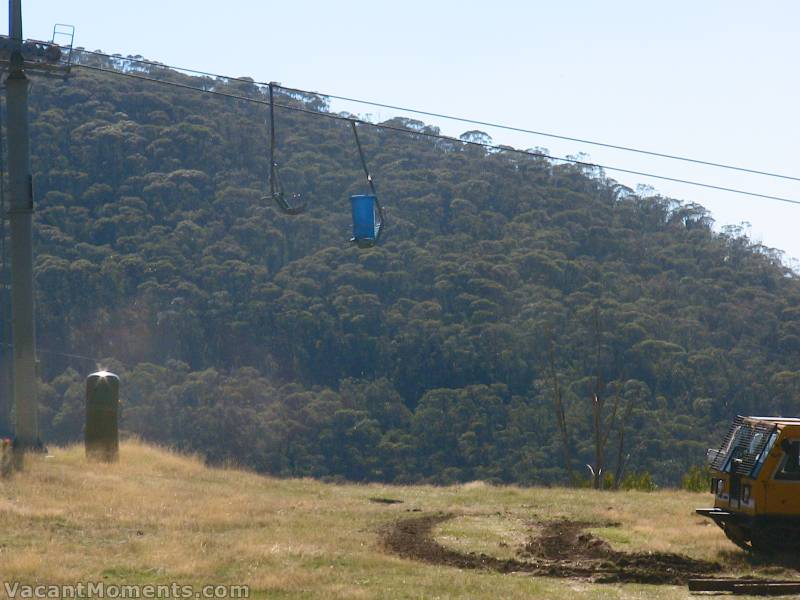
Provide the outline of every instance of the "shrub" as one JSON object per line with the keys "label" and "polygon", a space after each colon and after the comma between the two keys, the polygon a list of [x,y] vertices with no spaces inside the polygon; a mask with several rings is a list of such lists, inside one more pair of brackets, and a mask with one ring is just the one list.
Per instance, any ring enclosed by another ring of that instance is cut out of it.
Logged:
{"label": "shrub", "polygon": [[655,483],[652,476],[648,471],[638,473],[632,473],[626,476],[622,481],[619,488],[625,490],[651,491],[655,491],[658,487]]}
{"label": "shrub", "polygon": [[707,468],[695,465],[691,467],[682,477],[681,482],[681,489],[696,492],[703,492],[708,490],[710,483],[709,484],[710,475]]}

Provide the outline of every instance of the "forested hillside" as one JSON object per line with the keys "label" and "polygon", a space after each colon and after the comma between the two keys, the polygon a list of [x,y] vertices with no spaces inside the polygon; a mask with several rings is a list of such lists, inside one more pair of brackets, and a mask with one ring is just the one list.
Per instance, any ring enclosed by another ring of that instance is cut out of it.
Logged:
{"label": "forested hillside", "polygon": [[[617,474],[620,456],[629,472],[650,471],[662,484],[674,484],[690,466],[697,465],[735,413],[797,415],[800,372],[800,284],[773,250],[754,244],[734,228],[716,234],[702,206],[630,191],[598,171],[501,150],[494,151],[417,135],[433,129],[418,121],[394,119],[408,134],[361,127],[361,136],[387,215],[386,237],[379,247],[365,251],[351,246],[349,194],[367,191],[349,124],[283,109],[278,111],[279,159],[286,191],[302,192],[310,207],[302,216],[285,216],[267,199],[267,106],[78,69],[68,80],[37,79],[32,90],[32,162],[35,175],[37,323],[42,365],[42,424],[44,441],[80,440],[83,421],[83,379],[97,365],[56,352],[98,357],[122,378],[123,428],[151,440],[201,452],[214,461],[232,459],[262,471],[284,475],[409,482],[483,479],[527,484],[566,481],[565,454],[580,478],[596,460],[593,409],[600,413],[606,472]],[[323,97],[278,92],[277,101],[320,112],[329,108]],[[247,82],[229,81],[214,88],[264,99],[264,91]],[[142,66],[139,70],[197,86],[210,82]]]}

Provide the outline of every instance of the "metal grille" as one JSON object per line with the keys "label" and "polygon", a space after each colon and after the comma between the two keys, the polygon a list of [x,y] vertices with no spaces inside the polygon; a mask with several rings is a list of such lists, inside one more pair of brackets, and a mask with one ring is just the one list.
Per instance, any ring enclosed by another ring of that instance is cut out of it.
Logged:
{"label": "metal grille", "polygon": [[710,463],[711,468],[718,471],[722,470],[725,464],[732,440],[734,435],[744,421],[743,417],[737,415],[723,440],[722,444],[715,453]]}
{"label": "metal grille", "polygon": [[748,422],[741,416],[736,416],[725,438],[723,443],[713,457],[710,464],[713,469],[721,471],[732,461],[738,458],[741,462],[735,467],[731,466],[731,471],[742,476],[749,476],[754,469],[761,454],[764,450],[772,433],[776,430],[776,426],[768,423],[756,423]]}

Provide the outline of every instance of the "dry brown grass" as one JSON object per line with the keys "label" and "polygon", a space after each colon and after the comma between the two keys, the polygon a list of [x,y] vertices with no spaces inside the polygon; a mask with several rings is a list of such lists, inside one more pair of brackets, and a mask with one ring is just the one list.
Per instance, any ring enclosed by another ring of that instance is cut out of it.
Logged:
{"label": "dry brown grass", "polygon": [[[709,500],[703,495],[680,492],[602,493],[586,490],[497,487],[476,483],[453,487],[356,485],[329,485],[311,480],[280,480],[233,469],[209,469],[197,457],[183,456],[133,440],[122,444],[119,464],[86,463],[82,446],[51,449],[51,456],[27,456],[25,470],[0,484],[0,580],[50,584],[98,581],[113,583],[249,584],[252,597],[387,598],[469,597],[506,598],[685,598],[684,588],[622,585],[593,585],[581,582],[466,571],[417,563],[386,554],[379,545],[380,528],[413,510],[457,512],[466,516],[441,527],[442,540],[464,549],[472,545],[481,552],[496,546],[510,552],[522,537],[516,524],[561,517],[599,522],[616,521],[622,527],[598,530],[618,549],[676,551],[698,558],[718,559],[721,555],[736,569],[748,567],[718,530],[692,514],[693,508]],[[368,501],[375,496],[401,499],[403,504],[380,504]]]}

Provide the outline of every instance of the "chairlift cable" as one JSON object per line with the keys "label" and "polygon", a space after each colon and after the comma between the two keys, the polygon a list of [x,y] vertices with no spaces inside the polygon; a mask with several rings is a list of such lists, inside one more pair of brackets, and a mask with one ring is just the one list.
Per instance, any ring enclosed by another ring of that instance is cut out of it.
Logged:
{"label": "chairlift cable", "polygon": [[[68,358],[72,358],[84,360],[96,363],[97,364],[101,364],[104,360],[97,358],[78,354],[42,349],[37,347],[37,354],[48,354]],[[11,343],[0,342],[0,346],[6,347],[10,349],[14,348],[13,344]],[[113,359],[120,363],[117,359]]]}
{"label": "chairlift cable", "polygon": [[[391,126],[303,108],[275,103],[275,107],[339,121],[352,121],[381,130],[393,131],[409,135],[447,141],[460,144],[480,147],[550,160],[563,162],[585,167],[629,174],[709,189],[793,204],[800,205],[800,200],[766,194],[656,174],[607,165],[583,161],[566,157],[555,156],[529,150],[518,149],[500,145],[482,142],[463,140],[449,136],[421,131],[414,131],[399,127]],[[161,84],[178,88],[230,98],[263,105],[269,105],[268,101],[231,93],[204,89],[177,82],[173,82],[105,68],[76,64],[74,67]]]}
{"label": "chairlift cable", "polygon": [[281,89],[288,91],[309,94],[317,94],[328,98],[387,109],[481,126],[567,141],[661,158],[691,163],[763,176],[783,179],[800,182],[800,177],[793,176],[733,165],[637,148],[541,131],[446,114],[398,106],[394,105],[330,94],[312,92],[294,88],[277,86]]}
{"label": "chairlift cable", "polygon": [[512,126],[498,123],[410,108],[379,102],[294,88],[272,83],[261,82],[239,77],[232,77],[205,71],[181,67],[148,60],[117,56],[95,51],[81,50],[82,53],[111,59],[160,67],[186,73],[216,78],[228,81],[236,81],[261,86],[273,86],[284,91],[323,96],[327,98],[409,113],[499,129],[585,144],[672,160],[680,161],[763,176],[796,181],[800,181],[800,177],[766,171],[667,153],[570,136]]}

